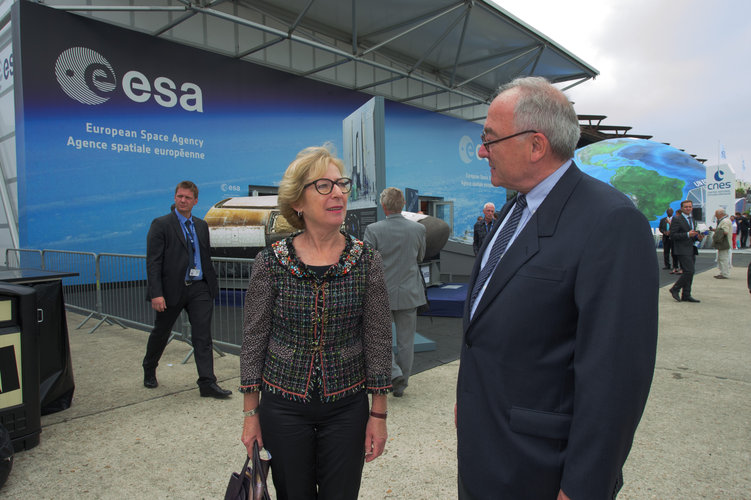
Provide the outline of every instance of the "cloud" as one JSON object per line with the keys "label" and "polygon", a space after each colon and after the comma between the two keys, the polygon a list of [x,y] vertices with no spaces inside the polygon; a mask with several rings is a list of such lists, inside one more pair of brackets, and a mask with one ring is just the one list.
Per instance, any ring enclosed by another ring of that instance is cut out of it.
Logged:
{"label": "cloud", "polygon": [[[747,28],[751,15],[751,3],[746,0],[655,2],[644,0],[611,0],[607,1],[573,0],[569,2],[510,0],[498,4],[599,70],[600,76],[567,91],[579,114],[606,114],[608,124],[632,126],[632,133],[653,135],[653,140],[667,143],[708,160],[707,165],[717,164],[720,142],[724,145],[730,162],[741,177],[741,159],[751,164],[751,146],[747,138],[751,95],[751,31]],[[751,180],[750,170],[744,174]]]}

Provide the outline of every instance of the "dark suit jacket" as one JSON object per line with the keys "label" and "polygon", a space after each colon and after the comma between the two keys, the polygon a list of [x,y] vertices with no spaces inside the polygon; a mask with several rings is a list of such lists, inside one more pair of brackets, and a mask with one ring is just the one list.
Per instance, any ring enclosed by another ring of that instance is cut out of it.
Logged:
{"label": "dark suit jacket", "polygon": [[[560,488],[575,500],[611,498],[620,485],[620,473],[627,456],[648,395],[654,369],[658,311],[658,277],[653,238],[648,222],[626,196],[571,165],[504,255],[488,284],[471,321],[467,302],[463,322],[464,334],[457,387],[457,426],[460,491],[463,486],[468,499],[555,499]],[[481,259],[477,257],[468,288],[472,290]],[[504,218],[512,203],[507,202],[500,215]],[[493,236],[488,237],[481,253]]]}
{"label": "dark suit jacket", "polygon": [[669,236],[670,224],[667,217],[665,217],[659,220],[659,230],[662,234],[663,240],[670,240]]}
{"label": "dark suit jacket", "polygon": [[485,222],[484,217],[483,220],[475,223],[474,227],[473,244],[473,250],[475,255],[477,255],[479,250],[483,243],[488,233]]}
{"label": "dark suit jacket", "polygon": [[[173,306],[178,302],[185,287],[185,274],[190,262],[188,244],[175,211],[153,220],[147,236],[147,272],[148,284],[147,299],[163,296],[167,306]],[[212,298],[218,293],[218,284],[216,274],[211,262],[209,231],[206,222],[194,215],[192,218],[200,247],[202,271],[207,282]]]}
{"label": "dark suit jacket", "polygon": [[696,225],[695,220],[693,227],[680,211],[674,215],[670,230],[670,235],[673,246],[673,255],[694,255],[694,243],[697,239],[696,237],[690,238],[687,233],[691,230],[695,229]]}

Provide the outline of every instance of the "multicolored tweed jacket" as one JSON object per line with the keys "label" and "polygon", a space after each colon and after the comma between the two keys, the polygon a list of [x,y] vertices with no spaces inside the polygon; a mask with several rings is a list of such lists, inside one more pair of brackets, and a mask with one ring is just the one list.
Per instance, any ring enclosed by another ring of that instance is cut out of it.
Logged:
{"label": "multicolored tweed jacket", "polygon": [[363,390],[369,393],[384,394],[391,390],[391,361],[392,339],[389,304],[380,255],[369,245],[345,233],[347,242],[338,263],[330,268],[320,278],[296,257],[292,241],[296,234],[267,247],[256,256],[246,296],[244,311],[243,342],[241,352],[241,392],[270,391],[292,400],[309,402],[317,392],[312,390],[316,369],[320,366],[320,393],[322,402],[330,402]]}

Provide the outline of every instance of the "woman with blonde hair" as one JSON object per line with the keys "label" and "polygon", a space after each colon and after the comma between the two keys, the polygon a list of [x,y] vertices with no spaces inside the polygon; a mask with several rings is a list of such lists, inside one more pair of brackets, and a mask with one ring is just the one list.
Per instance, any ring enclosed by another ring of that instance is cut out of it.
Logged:
{"label": "woman with blonde hair", "polygon": [[288,167],[278,188],[281,214],[300,231],[267,247],[256,256],[245,301],[240,391],[244,393],[244,421],[242,439],[250,454],[256,441],[270,452],[273,483],[279,499],[357,499],[364,464],[382,455],[387,437],[387,394],[391,389],[391,350],[392,340],[389,304],[380,255],[369,245],[342,231],[352,181],[344,176],[344,164],[325,146],[305,148]]}

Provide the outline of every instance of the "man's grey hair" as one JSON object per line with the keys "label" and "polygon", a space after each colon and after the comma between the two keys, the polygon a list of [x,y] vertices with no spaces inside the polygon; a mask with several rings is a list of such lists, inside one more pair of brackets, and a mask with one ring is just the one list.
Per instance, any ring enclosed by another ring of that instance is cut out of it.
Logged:
{"label": "man's grey hair", "polygon": [[577,145],[580,137],[580,128],[578,118],[572,104],[564,94],[543,77],[522,77],[501,86],[498,90],[498,94],[514,89],[520,93],[514,111],[514,124],[517,131],[534,130],[544,134],[551,146],[552,152],[557,158],[566,160],[573,157]]}
{"label": "man's grey hair", "polygon": [[488,202],[483,205],[483,210],[489,207],[489,206],[494,208],[492,209],[495,209],[495,204],[491,202]]}
{"label": "man's grey hair", "polygon": [[380,193],[380,202],[384,209],[392,213],[400,213],[405,205],[405,199],[402,192],[398,188],[392,187],[387,187]]}

